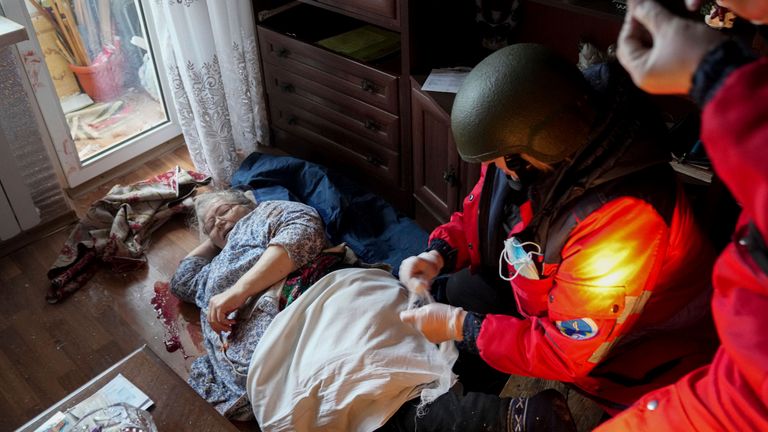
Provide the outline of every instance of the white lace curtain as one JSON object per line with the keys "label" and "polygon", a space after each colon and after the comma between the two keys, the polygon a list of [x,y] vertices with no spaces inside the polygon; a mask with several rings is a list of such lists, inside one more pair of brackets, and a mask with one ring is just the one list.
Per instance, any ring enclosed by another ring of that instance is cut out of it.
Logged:
{"label": "white lace curtain", "polygon": [[183,134],[196,169],[212,176],[218,185],[226,185],[244,157],[256,150],[259,144],[268,145],[267,122],[257,52],[256,31],[251,0],[154,0],[151,4],[169,79]]}

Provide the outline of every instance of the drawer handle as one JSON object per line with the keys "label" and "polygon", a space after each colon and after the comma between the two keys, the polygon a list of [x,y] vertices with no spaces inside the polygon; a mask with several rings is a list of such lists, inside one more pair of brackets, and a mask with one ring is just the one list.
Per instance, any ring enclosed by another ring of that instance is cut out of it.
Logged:
{"label": "drawer handle", "polygon": [[371,155],[367,155],[369,156],[366,156],[366,160],[369,164],[379,167],[377,166],[381,166],[385,163],[376,157]]}
{"label": "drawer handle", "polygon": [[288,125],[296,125],[298,122],[298,118],[295,116],[289,116],[287,120]]}
{"label": "drawer handle", "polygon": [[364,78],[361,82],[361,89],[372,94],[378,93],[377,92],[377,86],[372,82]]}
{"label": "drawer handle", "polygon": [[443,173],[442,177],[443,177],[444,181],[450,185],[451,187],[455,187],[457,183],[458,178],[457,177],[455,169],[451,164]]}
{"label": "drawer handle", "polygon": [[369,130],[374,132],[377,131],[381,130],[381,126],[373,120],[367,119],[364,122],[364,127]]}
{"label": "drawer handle", "polygon": [[280,47],[276,52],[277,57],[283,58],[287,58],[290,54],[290,50],[286,49],[288,48]]}
{"label": "drawer handle", "polygon": [[282,91],[286,93],[293,93],[295,90],[294,86],[292,84],[288,83],[283,83],[279,86]]}

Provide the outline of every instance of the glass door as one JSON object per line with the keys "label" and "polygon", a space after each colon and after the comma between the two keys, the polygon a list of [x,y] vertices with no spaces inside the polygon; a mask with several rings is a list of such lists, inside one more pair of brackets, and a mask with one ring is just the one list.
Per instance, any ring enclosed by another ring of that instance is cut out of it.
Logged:
{"label": "glass door", "polygon": [[75,187],[179,135],[180,131],[168,88],[164,66],[157,47],[154,22],[149,15],[151,11],[138,0],[0,0],[8,17],[26,25],[30,40],[18,46],[64,175],[70,188]]}

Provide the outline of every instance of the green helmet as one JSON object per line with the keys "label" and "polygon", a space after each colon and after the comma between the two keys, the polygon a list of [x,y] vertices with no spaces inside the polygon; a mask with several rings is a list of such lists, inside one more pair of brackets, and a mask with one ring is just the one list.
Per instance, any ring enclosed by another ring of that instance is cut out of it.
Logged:
{"label": "green helmet", "polygon": [[499,50],[484,59],[469,73],[456,96],[451,115],[451,126],[459,154],[467,162],[484,162],[507,155],[525,153],[545,163],[556,163],[566,158],[587,142],[590,129],[596,115],[589,102],[590,87],[577,67],[543,46],[534,44],[515,44]]}

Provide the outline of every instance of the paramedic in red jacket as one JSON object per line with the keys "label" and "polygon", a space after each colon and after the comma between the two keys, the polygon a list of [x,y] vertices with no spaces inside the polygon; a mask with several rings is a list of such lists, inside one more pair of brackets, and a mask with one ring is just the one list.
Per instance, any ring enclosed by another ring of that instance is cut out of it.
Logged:
{"label": "paramedic in red jacket", "polygon": [[493,53],[472,70],[456,97],[452,112],[452,129],[459,153],[466,161],[482,163],[481,178],[450,221],[431,232],[427,251],[403,262],[399,278],[412,292],[421,293],[429,287],[439,302],[402,313],[400,318],[417,326],[431,341],[457,340],[461,355],[455,370],[467,389],[497,392],[504,379],[484,388],[472,386],[493,374],[471,359],[474,354],[497,371],[572,383],[612,413],[627,407],[644,393],[671,383],[710,360],[717,343],[708,309],[713,254],[694,223],[691,210],[669,166],[663,125],[620,67],[609,62],[581,73],[576,67],[538,44],[516,44]]}
{"label": "paramedic in red jacket", "polygon": [[[631,2],[629,13],[620,37],[619,57],[640,87],[655,93],[689,93],[704,106],[701,137],[715,170],[743,208],[731,242],[715,263],[713,308],[715,321],[722,343],[712,363],[693,372],[674,384],[644,396],[637,404],[600,428],[604,431],[764,431],[768,430],[768,333],[764,330],[768,315],[768,252],[765,247],[768,236],[768,58],[756,59],[752,53],[708,28],[670,15],[655,2]],[[720,1],[738,15],[755,22],[768,23],[768,1],[762,0]],[[653,36],[653,48],[643,43],[642,27]],[[696,9],[699,2],[689,2],[689,8]]]}

